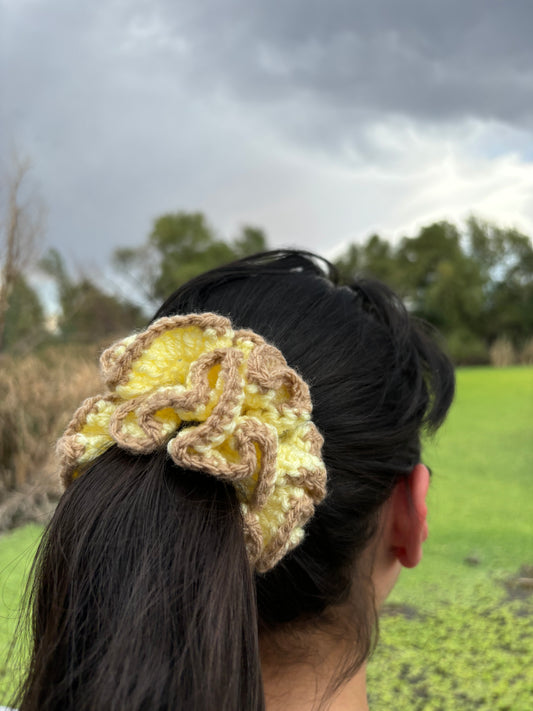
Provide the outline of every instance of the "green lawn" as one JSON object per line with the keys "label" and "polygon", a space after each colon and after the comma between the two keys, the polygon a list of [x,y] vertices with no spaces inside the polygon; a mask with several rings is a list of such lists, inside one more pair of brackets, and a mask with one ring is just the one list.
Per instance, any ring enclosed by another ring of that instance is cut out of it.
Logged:
{"label": "green lawn", "polygon": [[21,596],[23,592],[31,563],[42,530],[41,526],[31,524],[20,528],[10,533],[1,535],[0,540],[0,705],[7,703],[15,684],[16,674],[12,660],[9,669],[6,664],[9,647],[13,639],[19,613]]}
{"label": "green lawn", "polygon": [[525,711],[533,707],[533,596],[513,583],[522,565],[533,566],[533,368],[485,369],[459,369],[456,401],[446,423],[434,442],[427,443],[424,458],[434,472],[430,493],[430,536],[425,546],[424,560],[417,569],[404,572],[382,616],[380,644],[369,666],[370,706],[376,709],[442,710],[469,709]]}
{"label": "green lawn", "polygon": [[[533,368],[485,369],[460,369],[457,398],[448,421],[435,441],[427,444],[424,459],[434,472],[430,494],[430,533],[422,564],[415,570],[404,572],[382,616],[379,647],[369,665],[369,686],[372,711],[396,709],[413,711],[434,710],[530,711],[533,689],[533,596],[513,582],[521,566],[533,564]],[[6,702],[13,673],[6,670],[2,660],[14,628],[19,598],[28,562],[41,528],[30,525],[0,538],[0,704]]]}

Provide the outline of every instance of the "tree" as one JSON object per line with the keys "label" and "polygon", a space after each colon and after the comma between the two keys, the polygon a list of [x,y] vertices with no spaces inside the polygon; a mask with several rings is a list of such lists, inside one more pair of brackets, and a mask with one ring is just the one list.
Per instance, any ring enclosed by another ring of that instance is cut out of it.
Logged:
{"label": "tree", "polygon": [[409,295],[414,313],[434,324],[446,334],[459,329],[481,336],[484,302],[484,288],[486,279],[476,260],[465,252],[462,245],[460,232],[456,226],[447,222],[438,222],[422,228],[416,237],[403,239],[398,247],[397,256],[399,267],[405,281],[405,289]]}
{"label": "tree", "polygon": [[3,338],[3,345],[6,350],[17,347],[31,348],[45,336],[43,308],[35,291],[28,283],[22,274],[18,273],[13,281],[7,310],[5,314]]}
{"label": "tree", "polygon": [[266,249],[267,245],[266,237],[262,230],[248,226],[243,227],[241,233],[231,242],[219,238],[202,213],[181,211],[176,213],[168,213],[156,219],[146,244],[138,248],[124,248],[116,250],[114,256],[114,264],[119,270],[135,280],[145,295],[154,302],[161,301],[179,286],[198,274],[238,258]]}
{"label": "tree", "polygon": [[334,264],[338,271],[340,279],[347,284],[351,282],[362,269],[361,247],[355,243],[351,243],[347,248],[343,254],[334,261]]}
{"label": "tree", "polygon": [[15,154],[12,160],[12,164],[4,181],[3,195],[4,199],[0,219],[0,351],[4,349],[6,317],[10,300],[15,284],[22,279],[24,273],[35,257],[35,249],[38,239],[44,232],[44,215],[43,204],[29,183],[30,161]]}
{"label": "tree", "polygon": [[374,276],[388,283],[404,298],[412,312],[437,326],[446,335],[452,354],[462,362],[478,362],[488,359],[488,348],[495,339],[503,337],[511,341],[518,349],[533,335],[533,246],[529,237],[513,229],[507,229],[470,217],[463,229],[445,220],[422,227],[416,236],[404,238],[394,246],[374,234],[362,245],[350,245],[336,262],[342,278],[349,282],[358,274]]}
{"label": "tree", "polygon": [[95,342],[126,333],[143,326],[146,320],[140,307],[116,296],[105,292],[86,276],[76,281],[70,277],[61,256],[57,250],[51,249],[40,262],[40,267],[56,281],[61,308],[61,315],[58,323],[62,339],[81,342]]}
{"label": "tree", "polygon": [[233,243],[236,258],[244,257],[267,250],[267,241],[265,233],[259,228],[244,225],[242,229],[242,234],[235,239]]}
{"label": "tree", "polygon": [[489,343],[501,337],[511,340],[516,347],[520,347],[533,333],[533,245],[529,237],[512,228],[502,228],[470,216],[467,222],[466,237],[466,249],[480,267],[485,278],[484,291],[485,335]]}

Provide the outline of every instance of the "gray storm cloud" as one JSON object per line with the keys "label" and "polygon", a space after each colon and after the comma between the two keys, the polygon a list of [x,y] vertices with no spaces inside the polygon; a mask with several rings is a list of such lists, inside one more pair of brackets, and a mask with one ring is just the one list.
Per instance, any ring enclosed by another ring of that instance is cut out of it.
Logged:
{"label": "gray storm cloud", "polygon": [[141,242],[156,214],[173,209],[202,209],[226,232],[245,220],[264,225],[276,243],[291,241],[322,249],[374,227],[402,227],[423,216],[491,207],[507,221],[512,214],[533,220],[533,205],[530,197],[533,117],[533,4],[529,1],[441,0],[289,0],[282,2],[137,0],[100,3],[63,0],[3,0],[0,55],[2,87],[0,149],[5,156],[13,139],[31,156],[50,208],[49,241],[83,263],[100,262],[115,245]]}
{"label": "gray storm cloud", "polygon": [[533,6],[528,0],[509,3],[483,0],[423,0],[325,1],[293,0],[279,4],[237,1],[221,4],[213,0],[200,3],[161,3],[157,7],[171,34],[184,39],[194,60],[190,68],[200,82],[228,87],[239,94],[257,101],[287,99],[295,92],[319,103],[332,103],[341,111],[347,109],[369,112],[395,112],[434,121],[460,117],[481,117],[529,125],[533,117],[533,45],[531,41]]}

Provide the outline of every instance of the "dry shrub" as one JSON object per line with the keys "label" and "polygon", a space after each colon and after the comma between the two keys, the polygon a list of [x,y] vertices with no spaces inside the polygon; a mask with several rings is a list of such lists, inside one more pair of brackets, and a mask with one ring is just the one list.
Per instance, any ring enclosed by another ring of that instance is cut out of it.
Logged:
{"label": "dry shrub", "polygon": [[61,493],[58,478],[54,476],[45,478],[41,483],[22,485],[19,489],[7,491],[0,482],[0,531],[5,531],[30,522],[46,523],[52,514]]}
{"label": "dry shrub", "polygon": [[527,340],[523,346],[520,352],[520,363],[527,365],[533,365],[533,337]]}
{"label": "dry shrub", "polygon": [[489,363],[489,355],[487,346],[484,341],[466,330],[457,330],[447,335],[446,340],[447,350],[455,365],[467,366],[478,365],[484,365]]}
{"label": "dry shrub", "polygon": [[[95,353],[81,355],[71,349],[53,348],[40,356],[32,355],[22,358],[3,356],[0,361],[0,529],[3,518],[5,524],[20,518],[26,520],[32,507],[42,511],[57,497],[58,489],[55,473],[55,458],[53,452],[55,442],[62,432],[73,412],[83,399],[99,390],[100,384]],[[17,492],[13,500],[7,502],[8,492]]]}
{"label": "dry shrub", "polygon": [[492,345],[489,352],[491,364],[496,367],[504,367],[512,365],[516,362],[516,354],[512,344],[508,339],[504,338],[498,338]]}

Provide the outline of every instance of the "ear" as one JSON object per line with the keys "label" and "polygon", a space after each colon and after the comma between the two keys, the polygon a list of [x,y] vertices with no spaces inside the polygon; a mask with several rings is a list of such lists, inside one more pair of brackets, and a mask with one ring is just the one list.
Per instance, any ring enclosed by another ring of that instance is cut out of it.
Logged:
{"label": "ear", "polygon": [[392,551],[403,567],[410,568],[415,567],[420,561],[422,557],[422,544],[427,539],[428,533],[426,496],[429,488],[429,470],[422,464],[417,464],[407,478],[401,479],[396,486],[391,498],[392,511],[391,509],[392,521],[390,543]]}

